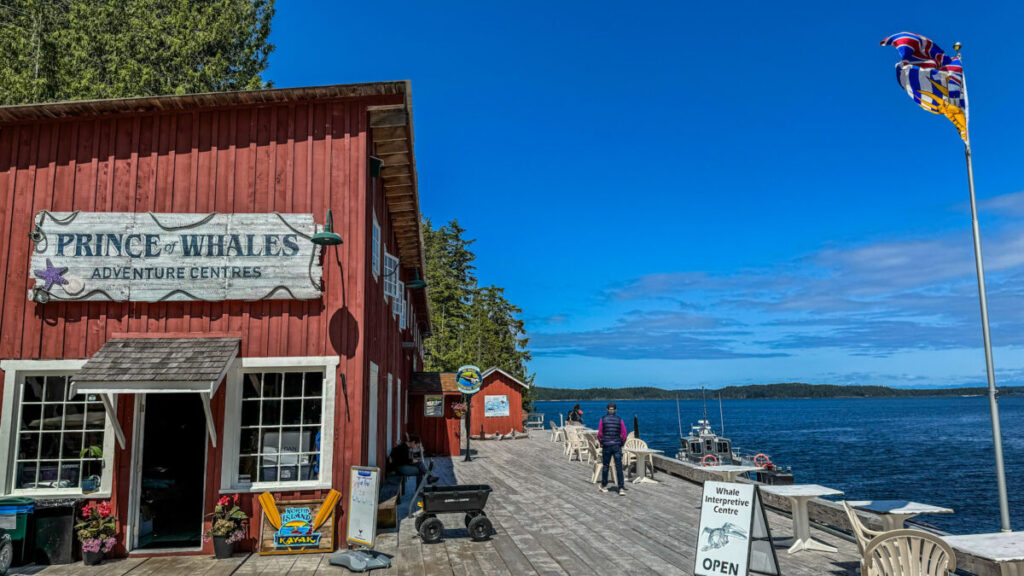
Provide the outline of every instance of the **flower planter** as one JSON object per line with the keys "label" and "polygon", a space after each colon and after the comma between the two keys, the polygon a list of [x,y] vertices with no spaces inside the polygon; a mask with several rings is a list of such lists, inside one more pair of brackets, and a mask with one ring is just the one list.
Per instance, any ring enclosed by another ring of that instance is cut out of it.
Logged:
{"label": "flower planter", "polygon": [[89,566],[94,566],[98,565],[102,563],[105,555],[103,552],[95,552],[83,551],[82,555],[84,565]]}
{"label": "flower planter", "polygon": [[212,538],[213,542],[215,555],[216,559],[226,559],[232,557],[234,550],[234,543],[228,541],[228,536],[215,536]]}

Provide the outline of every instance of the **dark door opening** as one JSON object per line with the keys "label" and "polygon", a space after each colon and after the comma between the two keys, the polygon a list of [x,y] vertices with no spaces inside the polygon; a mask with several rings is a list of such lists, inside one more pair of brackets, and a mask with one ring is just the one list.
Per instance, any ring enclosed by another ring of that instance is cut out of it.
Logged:
{"label": "dark door opening", "polygon": [[142,454],[142,475],[140,479],[140,506],[138,518],[138,548],[172,548],[201,546],[204,500],[206,425],[204,411],[198,394],[194,393],[147,394],[145,409]]}

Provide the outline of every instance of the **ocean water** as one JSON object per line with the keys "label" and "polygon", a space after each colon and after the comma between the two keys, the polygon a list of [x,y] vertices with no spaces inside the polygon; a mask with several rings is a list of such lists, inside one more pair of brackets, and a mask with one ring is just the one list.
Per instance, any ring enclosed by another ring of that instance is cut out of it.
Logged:
{"label": "ocean water", "polygon": [[[767,453],[776,464],[792,467],[797,483],[820,484],[844,491],[847,499],[903,499],[954,508],[955,515],[922,515],[916,519],[955,534],[999,531],[1000,525],[988,397],[938,397],[934,398],[738,400],[723,401],[724,433],[743,454]],[[1024,396],[1004,396],[999,401],[1012,528],[1024,530]],[[676,401],[617,401],[618,412],[632,431],[634,414],[638,420],[641,438],[652,448],[664,450],[666,455],[674,456],[679,447]],[[679,401],[684,434],[702,416],[702,401]],[[537,402],[536,411],[544,413],[546,422],[567,413],[575,402]],[[595,428],[607,401],[580,402],[585,424]],[[708,398],[708,417],[717,432],[723,432],[717,399]]]}

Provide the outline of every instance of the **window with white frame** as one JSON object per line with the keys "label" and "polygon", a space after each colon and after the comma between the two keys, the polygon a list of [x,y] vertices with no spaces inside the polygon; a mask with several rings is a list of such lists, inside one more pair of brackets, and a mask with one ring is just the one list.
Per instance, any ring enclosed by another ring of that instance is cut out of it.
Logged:
{"label": "window with white frame", "polygon": [[396,300],[399,296],[398,286],[399,266],[399,258],[384,251],[384,277],[383,288],[385,297],[390,297]]}
{"label": "window with white frame", "polygon": [[226,441],[225,458],[230,460],[225,467],[230,473],[221,481],[233,490],[264,489],[268,486],[301,487],[330,485],[335,371],[338,361],[337,357],[315,358],[243,358],[241,368],[229,387],[225,429]]}
{"label": "window with white frame", "polygon": [[400,317],[404,306],[405,285],[404,282],[398,282],[398,287],[396,297],[392,301],[392,312],[393,316]]}
{"label": "window with white frame", "polygon": [[372,272],[375,279],[379,278],[381,270],[381,228],[377,219],[375,211],[373,212],[372,231]]}
{"label": "window with white frame", "polygon": [[[33,495],[86,494],[106,495],[109,491],[114,448],[113,436],[102,401],[98,395],[70,395],[70,379],[84,361],[10,361],[3,363],[5,382],[0,446],[0,467],[7,467],[0,484],[0,493],[21,493]],[[43,364],[56,370],[32,370]]]}

